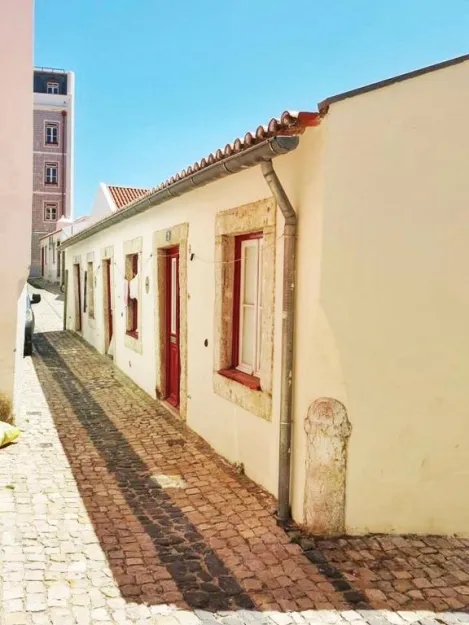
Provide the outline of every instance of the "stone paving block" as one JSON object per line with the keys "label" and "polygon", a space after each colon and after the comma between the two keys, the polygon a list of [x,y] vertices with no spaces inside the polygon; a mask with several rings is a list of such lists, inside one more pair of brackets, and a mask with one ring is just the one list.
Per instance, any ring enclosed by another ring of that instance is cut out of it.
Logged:
{"label": "stone paving block", "polygon": [[25,359],[24,401],[18,424],[24,429],[17,443],[3,450],[0,456],[0,531],[0,578],[3,582],[0,622],[33,625],[78,625],[104,622],[128,624],[206,625],[283,625],[307,623],[318,625],[395,625],[468,622],[469,599],[469,540],[438,537],[345,537],[327,540],[303,536],[297,529],[296,545],[274,521],[275,500],[244,476],[238,475],[203,442],[78,337],[60,331],[60,305],[55,294],[42,292],[44,301],[35,309],[37,330],[35,355]]}

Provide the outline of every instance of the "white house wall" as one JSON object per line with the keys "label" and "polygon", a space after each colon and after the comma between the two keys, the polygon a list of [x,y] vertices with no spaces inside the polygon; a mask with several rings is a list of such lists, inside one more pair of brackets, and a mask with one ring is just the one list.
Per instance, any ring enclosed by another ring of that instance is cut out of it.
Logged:
{"label": "white house wall", "polygon": [[94,222],[99,220],[115,211],[116,209],[115,205],[109,191],[104,183],[100,183],[95,194],[90,216],[90,220]]}
{"label": "white house wall", "polygon": [[[187,423],[231,462],[243,463],[247,474],[274,494],[277,489],[278,455],[278,422],[281,326],[283,223],[281,212],[277,216],[275,323],[272,418],[268,421],[219,396],[213,390],[215,279],[215,217],[218,212],[270,197],[270,191],[258,167],[219,181],[131,218],[65,250],[69,273],[67,325],[74,328],[73,263],[80,256],[82,277],[87,255],[94,251],[96,284],[95,289],[95,320],[91,322],[83,313],[83,337],[102,352],[104,348],[102,286],[101,255],[103,249],[113,245],[114,261],[114,335],[116,339],[114,356],[116,365],[151,395],[155,396],[157,356],[155,352],[156,306],[154,261],[151,257],[153,233],[179,224],[188,223],[188,250],[196,256],[187,262],[188,378]],[[299,267],[311,267],[299,273],[306,279],[299,289],[298,321],[309,325],[317,290],[318,270],[312,268],[319,254],[318,237],[305,229],[315,227],[320,196],[316,188],[316,175],[311,163],[302,171],[307,160],[304,155],[316,149],[320,130],[311,128],[302,138],[300,148],[292,154],[275,160],[275,167],[304,223],[299,245]],[[142,284],[149,277],[150,286],[148,294],[142,289],[142,319],[141,330],[143,353],[139,354],[125,346],[124,279],[124,242],[143,236],[143,265]],[[298,359],[297,370],[299,379],[294,409],[301,423],[312,400],[310,375],[303,371],[304,365]],[[302,341],[298,356],[305,363],[312,359],[312,345]],[[300,425],[296,433],[297,445],[304,444],[303,429]],[[301,462],[304,453],[297,455]]]}

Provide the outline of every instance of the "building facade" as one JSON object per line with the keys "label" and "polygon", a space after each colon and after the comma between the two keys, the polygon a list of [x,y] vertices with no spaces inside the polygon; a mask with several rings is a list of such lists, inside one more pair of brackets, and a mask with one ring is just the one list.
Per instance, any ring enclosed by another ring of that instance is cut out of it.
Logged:
{"label": "building facade", "polygon": [[56,284],[63,284],[63,256],[61,252],[61,245],[67,238],[76,234],[88,226],[91,222],[90,216],[82,216],[73,221],[63,218],[59,219],[57,223],[57,229],[53,232],[41,237],[40,242],[41,266],[41,276],[48,282]]}
{"label": "building facade", "polygon": [[[2,260],[0,274],[1,291],[0,306],[0,405],[6,406],[4,400],[13,404],[13,411],[18,404],[21,379],[26,308],[26,283],[30,259],[32,176],[32,91],[31,84],[33,71],[32,54],[32,0],[18,0],[14,2],[0,2],[0,71],[4,84],[8,86],[8,94],[0,99],[0,133],[1,139],[0,166],[0,206],[4,216],[0,234],[0,256]],[[8,413],[0,411],[0,419],[8,418]]]}
{"label": "building facade", "polygon": [[40,238],[56,230],[58,220],[62,217],[73,220],[73,161],[74,139],[74,73],[61,70],[41,68],[34,68],[33,141],[33,187],[31,253],[31,277],[41,276],[42,263],[40,245]]}
{"label": "building facade", "polygon": [[[291,507],[293,518],[319,534],[385,532],[469,535],[469,499],[462,497],[469,475],[467,354],[469,350],[469,287],[468,283],[469,181],[465,166],[469,133],[469,55],[326,100],[315,113],[287,113],[210,154],[115,213],[64,242],[67,274],[67,325],[102,353],[112,354],[116,365],[152,396],[159,399],[229,461],[243,466],[246,474]],[[289,264],[296,247],[295,273]],[[429,104],[438,101],[438,115]]]}

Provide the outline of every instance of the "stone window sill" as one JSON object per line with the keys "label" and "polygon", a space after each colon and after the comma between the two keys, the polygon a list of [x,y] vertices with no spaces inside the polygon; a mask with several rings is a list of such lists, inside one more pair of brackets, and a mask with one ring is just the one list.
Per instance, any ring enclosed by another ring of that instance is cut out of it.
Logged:
{"label": "stone window sill", "polygon": [[224,377],[235,381],[247,387],[252,390],[261,391],[260,379],[259,378],[245,373],[233,368],[228,369],[223,369],[218,371],[219,375]]}

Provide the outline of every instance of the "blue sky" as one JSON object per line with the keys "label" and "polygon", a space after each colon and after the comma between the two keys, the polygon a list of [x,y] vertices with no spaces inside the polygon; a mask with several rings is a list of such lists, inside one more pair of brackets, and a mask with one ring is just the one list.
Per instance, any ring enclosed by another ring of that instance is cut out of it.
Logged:
{"label": "blue sky", "polygon": [[328,2],[313,0],[171,0],[35,0],[35,65],[72,69],[76,74],[75,161],[75,214],[89,213],[98,182],[150,187],[218,147],[287,109],[316,110],[317,102],[331,94],[469,52],[469,0],[332,0]]}

